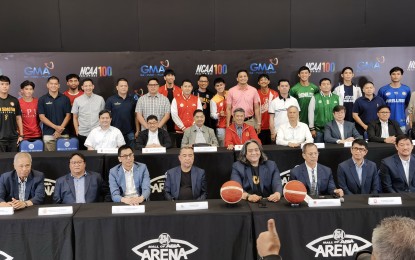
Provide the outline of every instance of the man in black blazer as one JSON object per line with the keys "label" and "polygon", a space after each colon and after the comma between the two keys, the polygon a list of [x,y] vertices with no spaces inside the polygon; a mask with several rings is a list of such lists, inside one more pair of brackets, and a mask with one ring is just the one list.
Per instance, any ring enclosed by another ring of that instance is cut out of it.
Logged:
{"label": "man in black blazer", "polygon": [[397,154],[391,156],[386,158],[381,161],[380,170],[380,175],[382,186],[383,192],[388,193],[415,192],[415,157],[412,153],[413,146],[412,141],[408,136],[404,135],[398,135],[396,138],[396,142],[395,146],[397,150]]}
{"label": "man in black blazer", "polygon": [[172,147],[172,143],[168,132],[161,128],[158,128],[158,120],[155,115],[151,115],[147,117],[147,122],[148,128],[140,132],[137,138],[135,149],[148,148],[163,147],[170,148]]}
{"label": "man in black blazer", "polygon": [[10,207],[11,206],[16,210],[39,204],[43,204],[45,194],[44,181],[44,173],[31,169],[32,163],[32,159],[29,153],[20,152],[15,155],[13,163],[15,170],[4,173],[0,175],[0,206]]}
{"label": "man in black blazer", "polygon": [[[307,193],[314,196],[323,195],[335,195],[343,198],[344,193],[342,189],[337,189],[335,185],[331,169],[321,164],[317,163],[318,159],[318,151],[317,146],[313,143],[308,143],[303,146],[303,150],[302,155],[305,160],[305,162],[297,167],[293,168],[290,172],[290,179],[301,181],[305,185],[307,189]],[[315,182],[316,187],[315,185],[313,189],[313,182]]]}
{"label": "man in black blazer", "polygon": [[376,164],[375,163],[364,158],[368,151],[368,146],[365,140],[359,139],[353,141],[351,149],[352,158],[349,159],[339,164],[337,171],[337,175],[339,187],[343,190],[346,195],[351,194],[377,194],[380,189],[380,183]]}
{"label": "man in black blazer", "polygon": [[346,142],[351,142],[357,139],[361,139],[363,138],[357,130],[354,123],[347,121],[345,121],[346,109],[343,105],[338,105],[333,108],[333,114],[334,120],[328,122],[325,126],[324,135],[324,139],[325,143],[332,143],[343,144]]}
{"label": "man in black blazer", "polygon": [[390,117],[390,108],[385,105],[378,107],[378,111],[377,114],[379,119],[373,121],[369,123],[367,131],[369,140],[370,142],[391,143],[395,143],[397,135],[403,134],[398,122],[389,119]]}

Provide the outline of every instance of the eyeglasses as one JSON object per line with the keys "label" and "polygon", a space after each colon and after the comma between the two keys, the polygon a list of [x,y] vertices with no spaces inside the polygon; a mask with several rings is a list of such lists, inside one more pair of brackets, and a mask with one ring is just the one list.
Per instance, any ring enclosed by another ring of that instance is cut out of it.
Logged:
{"label": "eyeglasses", "polygon": [[71,161],[70,164],[75,165],[80,165],[85,162],[83,161]]}
{"label": "eyeglasses", "polygon": [[365,152],[366,150],[366,148],[352,147],[353,152],[354,151]]}
{"label": "eyeglasses", "polygon": [[258,148],[254,148],[256,149],[251,149],[247,150],[247,153],[256,153],[260,151],[260,149]]}
{"label": "eyeglasses", "polygon": [[148,84],[149,87],[152,87],[159,86],[159,84]]}
{"label": "eyeglasses", "polygon": [[390,114],[390,112],[388,111],[384,111],[380,112],[377,113],[381,114]]}
{"label": "eyeglasses", "polygon": [[134,153],[129,153],[131,154],[121,155],[118,157],[125,158],[133,158],[134,157]]}

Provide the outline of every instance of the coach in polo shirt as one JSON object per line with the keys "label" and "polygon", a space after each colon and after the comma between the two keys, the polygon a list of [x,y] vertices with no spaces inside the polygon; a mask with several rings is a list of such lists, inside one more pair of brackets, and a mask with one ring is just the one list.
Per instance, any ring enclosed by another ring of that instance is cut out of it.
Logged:
{"label": "coach in polo shirt", "polygon": [[71,117],[70,113],[71,111],[70,101],[69,98],[59,92],[59,86],[60,88],[59,80],[56,76],[52,76],[48,78],[46,85],[48,89],[48,93],[43,96],[39,98],[38,105],[38,111],[39,117],[43,124],[43,139],[45,146],[45,151],[56,151],[56,139],[60,137],[69,137],[66,127]]}
{"label": "coach in polo shirt", "polygon": [[137,119],[141,126],[142,131],[149,128],[146,119],[151,115],[155,115],[159,119],[158,124],[158,128],[165,128],[166,123],[170,117],[170,103],[168,98],[159,93],[159,82],[157,78],[150,78],[147,83],[148,93],[139,98],[135,110]]}
{"label": "coach in polo shirt", "polygon": [[237,73],[237,80],[238,84],[229,90],[226,98],[227,104],[226,114],[227,118],[227,122],[226,126],[229,127],[231,124],[231,116],[237,108],[242,108],[245,112],[245,123],[254,127],[259,134],[261,127],[260,98],[256,88],[248,85],[248,74],[246,70],[239,70]]}
{"label": "coach in polo shirt", "polygon": [[87,78],[82,81],[82,88],[85,93],[81,96],[77,97],[74,101],[72,108],[73,120],[75,132],[78,137],[79,141],[79,146],[80,150],[86,150],[87,148],[83,145],[85,141],[91,130],[99,126],[99,112],[104,109],[105,105],[104,99],[100,96],[93,93],[94,85],[92,79]]}

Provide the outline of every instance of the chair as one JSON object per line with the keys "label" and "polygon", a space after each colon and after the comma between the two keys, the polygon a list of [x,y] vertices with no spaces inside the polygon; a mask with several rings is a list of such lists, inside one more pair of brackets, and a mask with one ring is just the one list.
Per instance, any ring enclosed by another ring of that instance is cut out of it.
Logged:
{"label": "chair", "polygon": [[74,138],[58,138],[56,144],[56,150],[59,151],[71,151],[78,150],[79,144],[79,142],[77,138],[73,137]]}
{"label": "chair", "polygon": [[20,143],[19,148],[20,152],[42,152],[44,149],[44,145],[42,140],[36,140],[32,141],[24,140]]}

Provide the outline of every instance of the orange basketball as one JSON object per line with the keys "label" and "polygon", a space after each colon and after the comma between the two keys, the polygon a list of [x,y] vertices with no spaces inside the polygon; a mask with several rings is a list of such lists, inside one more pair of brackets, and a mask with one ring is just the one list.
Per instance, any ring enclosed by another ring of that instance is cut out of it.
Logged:
{"label": "orange basketball", "polygon": [[290,203],[294,204],[298,204],[302,202],[305,198],[307,194],[307,190],[305,186],[302,182],[296,180],[292,180],[287,183],[284,188],[283,191],[284,196],[286,200]]}
{"label": "orange basketball", "polygon": [[238,182],[230,180],[232,181],[228,181],[223,184],[220,190],[220,195],[223,201],[227,203],[232,204],[239,202],[241,200],[243,192],[242,186],[238,183]]}

